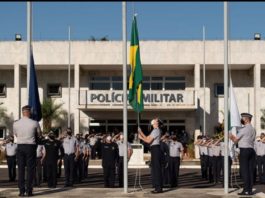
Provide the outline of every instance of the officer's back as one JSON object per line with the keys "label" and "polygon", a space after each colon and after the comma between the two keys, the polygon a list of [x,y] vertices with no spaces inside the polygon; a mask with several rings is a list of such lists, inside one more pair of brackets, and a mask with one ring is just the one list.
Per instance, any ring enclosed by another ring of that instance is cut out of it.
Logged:
{"label": "officer's back", "polygon": [[102,165],[105,166],[103,165],[115,164],[117,162],[118,156],[118,145],[116,143],[112,142],[104,142],[106,143],[102,143]]}

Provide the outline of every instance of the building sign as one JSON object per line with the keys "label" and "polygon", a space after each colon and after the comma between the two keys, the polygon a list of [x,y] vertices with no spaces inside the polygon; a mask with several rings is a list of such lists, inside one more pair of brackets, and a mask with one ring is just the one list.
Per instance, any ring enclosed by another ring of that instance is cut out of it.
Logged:
{"label": "building sign", "polygon": [[[183,90],[179,91],[144,91],[144,103],[145,107],[148,106],[152,106],[169,107],[176,106],[194,108],[197,106],[196,99],[196,95],[194,90],[189,90],[181,91]],[[81,105],[92,106],[94,106],[92,107],[104,105],[103,106],[109,105],[107,106],[121,106],[122,108],[123,102],[123,91],[106,91],[84,90],[80,90],[80,94],[79,103]]]}

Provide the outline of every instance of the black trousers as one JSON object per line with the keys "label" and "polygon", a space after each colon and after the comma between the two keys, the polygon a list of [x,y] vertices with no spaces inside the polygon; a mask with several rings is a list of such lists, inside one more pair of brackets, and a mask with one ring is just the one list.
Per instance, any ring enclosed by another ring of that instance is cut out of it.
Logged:
{"label": "black trousers", "polygon": [[208,177],[208,172],[209,160],[209,156],[207,155],[203,155],[205,154],[201,155],[201,165],[202,177],[203,179],[207,179]]}
{"label": "black trousers", "polygon": [[208,168],[207,166],[208,172],[208,174],[209,178],[208,176],[209,182],[213,182],[213,156],[208,156]]}
{"label": "black trousers", "polygon": [[123,187],[123,177],[124,173],[123,175],[124,167],[124,162],[123,164],[124,157],[122,156],[119,157],[118,168],[118,173],[119,183],[119,187]]}
{"label": "black trousers", "polygon": [[104,187],[114,187],[115,181],[115,164],[111,163],[110,164],[106,164],[103,166],[104,182]]}
{"label": "black trousers", "polygon": [[47,182],[47,170],[46,159],[43,160],[43,166],[42,164],[43,168],[43,182]]}
{"label": "black trousers", "polygon": [[91,147],[91,159],[95,159],[96,157],[96,144],[92,146]]}
{"label": "black trousers", "polygon": [[257,165],[259,180],[261,183],[262,177],[264,175],[265,167],[264,168],[265,164],[265,156],[257,156],[257,162],[256,160]]}
{"label": "black trousers", "polygon": [[16,156],[6,156],[8,168],[9,180],[10,181],[15,181],[16,177]]}
{"label": "black trousers", "polygon": [[179,169],[180,165],[180,157],[169,157],[169,167],[170,183],[171,187],[175,187],[178,186]]}
{"label": "black trousers", "polygon": [[213,174],[213,178],[214,182],[217,182],[215,183],[219,182],[221,169],[221,163],[222,161],[221,156],[213,156],[212,163],[213,163],[212,166],[213,170],[212,168],[213,172],[212,170]]}
{"label": "black trousers", "polygon": [[87,178],[88,176],[88,168],[89,160],[89,156],[87,157],[83,160],[83,178]]}
{"label": "black trousers", "polygon": [[154,187],[156,191],[162,191],[162,178],[161,161],[161,152],[160,145],[153,145],[155,146],[151,146],[151,172],[152,182]]}
{"label": "black trousers", "polygon": [[65,185],[71,185],[72,187],[74,180],[74,165],[75,161],[74,163],[75,154],[69,154],[71,155],[65,154],[64,157],[64,161],[65,177]]}
{"label": "black trousers", "polygon": [[239,160],[241,173],[244,185],[244,186],[243,190],[247,192],[252,192],[253,184],[253,174],[255,162],[255,153],[254,149],[250,148],[240,148],[240,155]]}
{"label": "black trousers", "polygon": [[[232,180],[231,177],[231,172],[232,160],[230,156],[228,156],[228,180],[230,184]],[[224,156],[221,156],[221,170],[223,177],[223,184],[224,182]]]}
{"label": "black trousers", "polygon": [[[18,144],[17,152],[18,168],[18,186],[21,193],[23,193],[26,191],[28,192],[32,192],[33,188],[33,184],[34,174],[36,163],[36,145],[24,144]],[[25,168],[27,165],[27,178],[26,189],[25,186]]]}
{"label": "black trousers", "polygon": [[53,188],[55,188],[57,184],[57,160],[52,160],[54,161],[48,161],[46,162],[47,174],[47,179],[48,187]]}

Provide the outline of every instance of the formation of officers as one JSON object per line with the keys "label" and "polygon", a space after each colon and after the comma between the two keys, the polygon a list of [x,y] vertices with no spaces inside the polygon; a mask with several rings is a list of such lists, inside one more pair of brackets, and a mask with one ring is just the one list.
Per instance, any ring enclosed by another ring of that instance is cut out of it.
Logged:
{"label": "formation of officers", "polygon": [[[243,191],[237,194],[240,195],[253,195],[253,190],[252,190],[254,182],[256,182],[257,173],[258,173],[259,183],[265,183],[265,176],[264,172],[265,162],[265,134],[261,133],[259,137],[256,138],[256,132],[251,123],[252,115],[248,113],[242,113],[241,116],[242,117],[241,121],[242,127],[236,127],[237,134],[235,135],[230,131],[229,136],[230,140],[228,146],[228,169],[229,185],[231,186],[232,182],[231,171],[231,165],[239,159],[240,171],[240,175],[243,181]],[[225,146],[223,138],[214,137],[210,138],[205,136],[198,136],[195,145],[199,146],[200,157],[201,163],[201,173],[202,179],[209,180],[210,183],[216,184],[221,183],[221,175],[225,176],[224,175],[224,166]]]}
{"label": "formation of officers", "polygon": [[[114,136],[109,135],[99,136],[85,134],[85,138],[78,134],[74,137],[71,127],[67,129],[62,137],[56,138],[52,130],[46,137],[42,136],[40,127],[38,123],[30,118],[30,106],[23,106],[22,111],[23,117],[14,123],[13,128],[13,135],[8,140],[5,145],[5,150],[8,167],[9,181],[15,181],[16,177],[16,162],[18,165],[18,178],[19,196],[32,196],[33,186],[40,186],[41,182],[47,182],[49,188],[56,188],[57,184],[57,178],[61,176],[62,159],[64,164],[65,178],[65,187],[71,187],[75,183],[79,183],[88,176],[88,171],[89,159],[93,159],[97,155],[102,159],[102,163],[104,178],[104,187],[114,187],[115,181],[116,168],[118,169],[119,187],[123,187],[123,178],[124,142],[122,132]],[[163,122],[158,118],[154,118],[150,124],[152,126],[151,133],[147,135],[138,127],[138,138],[148,144],[149,144],[151,153],[151,169],[152,185],[154,189],[151,193],[162,193],[163,186],[178,187],[178,182],[180,162],[183,158],[184,152],[183,146],[176,135],[170,135],[167,133],[162,136],[162,130]],[[258,173],[259,182],[265,182],[264,174],[265,156],[265,134],[261,134],[259,139],[255,140],[256,136],[256,132],[251,123],[252,114],[242,113],[242,127],[237,129],[237,135],[229,134],[230,141],[229,144],[229,182],[231,185],[231,167],[233,162],[237,158],[235,150],[239,153],[240,172],[244,185],[243,191],[238,195],[253,195],[252,189],[256,176],[255,174]],[[199,136],[194,144],[199,146],[201,165],[201,171],[202,179],[205,179],[214,184],[220,183],[220,179],[224,172],[224,143],[222,138]],[[130,143],[128,143],[128,161],[133,153]],[[96,152],[96,144],[99,138],[101,147],[100,152]],[[27,181],[25,185],[25,169],[27,166]]]}

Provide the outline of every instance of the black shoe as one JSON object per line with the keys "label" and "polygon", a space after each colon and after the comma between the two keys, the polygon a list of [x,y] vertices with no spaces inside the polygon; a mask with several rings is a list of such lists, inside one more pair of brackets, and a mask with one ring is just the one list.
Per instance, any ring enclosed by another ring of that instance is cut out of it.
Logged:
{"label": "black shoe", "polygon": [[33,191],[29,191],[27,194],[28,197],[34,196],[32,192]]}
{"label": "black shoe", "polygon": [[18,196],[20,197],[24,197],[25,195],[25,193],[24,192],[20,192]]}
{"label": "black shoe", "polygon": [[154,194],[163,193],[163,191],[162,190],[156,191],[158,190],[154,190],[150,192]]}
{"label": "black shoe", "polygon": [[249,193],[245,191],[241,191],[243,192],[238,193],[238,195],[249,195]]}

